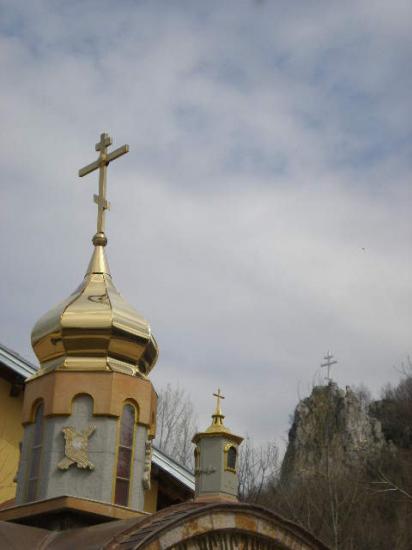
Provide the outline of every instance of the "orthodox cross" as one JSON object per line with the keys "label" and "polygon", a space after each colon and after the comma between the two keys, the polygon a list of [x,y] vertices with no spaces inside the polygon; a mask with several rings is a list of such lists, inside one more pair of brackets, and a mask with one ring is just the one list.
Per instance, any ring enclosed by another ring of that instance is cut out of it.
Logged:
{"label": "orthodox cross", "polygon": [[98,206],[97,229],[96,237],[105,240],[104,234],[105,224],[105,211],[110,209],[110,204],[106,198],[106,184],[107,168],[110,162],[125,154],[129,151],[129,145],[124,145],[108,154],[107,148],[112,145],[112,138],[106,133],[101,133],[100,140],[95,146],[96,151],[100,153],[97,160],[79,170],[79,177],[82,177],[98,169],[99,169],[99,190],[98,195],[94,194],[94,201]]}
{"label": "orthodox cross", "polygon": [[330,382],[331,382],[330,373],[331,366],[338,363],[338,361],[337,360],[333,360],[333,354],[331,354],[328,350],[328,352],[324,357],[325,363],[322,363],[321,366],[327,368],[327,375],[326,379]]}
{"label": "orthodox cross", "polygon": [[216,413],[221,415],[221,409],[220,400],[225,398],[221,393],[221,391],[219,387],[216,394],[215,392],[213,395],[213,396],[217,398],[216,409]]}

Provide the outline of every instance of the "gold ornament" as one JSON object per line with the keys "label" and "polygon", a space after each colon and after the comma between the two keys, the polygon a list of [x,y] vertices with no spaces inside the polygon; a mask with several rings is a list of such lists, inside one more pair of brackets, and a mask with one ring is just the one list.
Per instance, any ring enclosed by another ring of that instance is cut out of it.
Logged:
{"label": "gold ornament", "polygon": [[80,432],[76,431],[73,427],[64,427],[62,430],[65,440],[65,456],[58,464],[58,468],[62,470],[67,470],[72,464],[76,464],[78,468],[94,470],[94,465],[89,460],[87,455],[88,445],[88,438],[92,435],[96,428],[93,424]]}

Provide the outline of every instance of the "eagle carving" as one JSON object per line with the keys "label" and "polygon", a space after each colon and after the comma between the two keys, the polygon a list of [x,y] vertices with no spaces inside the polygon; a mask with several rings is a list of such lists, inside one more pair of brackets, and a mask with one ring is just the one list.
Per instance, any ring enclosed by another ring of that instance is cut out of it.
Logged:
{"label": "eagle carving", "polygon": [[94,470],[94,465],[89,460],[87,455],[88,447],[88,438],[92,435],[96,428],[94,425],[90,425],[89,427],[79,432],[72,427],[64,427],[62,430],[65,440],[65,456],[58,464],[58,468],[62,470],[67,470],[72,464],[76,464],[77,467],[81,469],[87,469]]}

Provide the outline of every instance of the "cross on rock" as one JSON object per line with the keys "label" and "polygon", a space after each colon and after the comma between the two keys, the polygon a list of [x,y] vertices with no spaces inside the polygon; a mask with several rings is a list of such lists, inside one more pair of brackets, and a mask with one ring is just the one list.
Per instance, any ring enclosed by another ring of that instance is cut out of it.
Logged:
{"label": "cross on rock", "polygon": [[107,168],[110,162],[125,154],[129,151],[129,145],[124,145],[108,154],[106,149],[112,145],[112,138],[106,133],[102,133],[99,141],[95,146],[96,151],[100,153],[97,160],[79,170],[79,177],[82,177],[98,169],[99,171],[99,190],[98,195],[94,194],[94,202],[98,205],[97,230],[96,235],[92,238],[95,245],[99,244],[104,246],[107,241],[105,235],[105,211],[110,209],[110,204],[106,198]]}
{"label": "cross on rock", "polygon": [[331,354],[328,350],[328,352],[324,357],[325,363],[321,363],[321,367],[326,368],[327,368],[327,375],[326,379],[330,382],[331,382],[330,372],[331,366],[338,363],[338,361],[337,360],[333,360],[333,354]]}

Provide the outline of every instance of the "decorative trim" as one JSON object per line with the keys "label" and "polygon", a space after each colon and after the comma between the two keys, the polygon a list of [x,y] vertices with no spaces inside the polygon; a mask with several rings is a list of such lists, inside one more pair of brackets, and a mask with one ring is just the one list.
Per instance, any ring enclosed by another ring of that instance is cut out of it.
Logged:
{"label": "decorative trim", "polygon": [[142,483],[145,490],[151,490],[151,475],[152,453],[152,442],[148,439],[145,443],[145,455],[144,470]]}
{"label": "decorative trim", "polygon": [[[54,371],[48,374],[32,380],[26,383],[22,419],[24,425],[32,422],[31,410],[33,405],[39,398],[44,399],[44,417],[52,416],[71,415],[72,401],[73,397],[79,394],[88,394],[94,399],[93,415],[97,416],[101,415],[119,417],[122,412],[123,403],[128,400],[132,400],[133,396],[138,396],[138,403],[139,423],[148,427],[151,433],[155,433],[154,414],[156,410],[157,396],[150,381],[110,371],[89,372]],[[59,395],[59,399],[54,399],[55,395]]]}
{"label": "decorative trim", "polygon": [[48,516],[64,511],[72,511],[78,513],[92,514],[101,518],[118,520],[121,519],[139,518],[150,515],[145,512],[112,504],[79,497],[67,496],[60,496],[23,504],[0,510],[0,521],[13,521],[22,520],[28,518],[38,517],[44,514]]}
{"label": "decorative trim", "polygon": [[[257,505],[223,502],[205,503],[186,503],[173,507],[168,515],[166,510],[162,510],[162,521],[152,526],[150,519],[141,521],[135,524],[134,528],[129,528],[122,540],[123,545],[132,547],[136,550],[158,550],[162,548],[172,548],[176,550],[201,550],[212,548],[225,548],[229,550],[234,550],[238,548],[255,548],[255,550],[273,550],[277,548],[292,548],[296,550],[327,550],[326,546],[312,535],[297,525],[280,517],[276,514]],[[209,534],[213,538],[221,534],[225,537],[219,540],[208,540]],[[226,535],[231,538],[235,535],[239,540],[225,540]],[[137,537],[139,531],[144,532]],[[259,547],[259,541],[264,544]]]}

